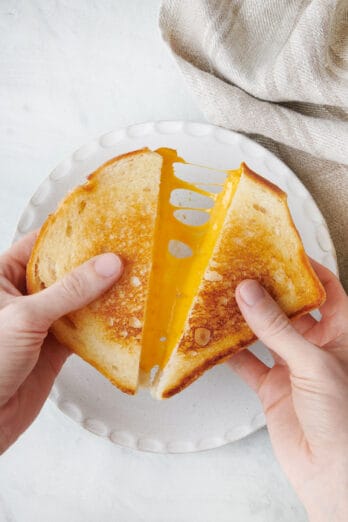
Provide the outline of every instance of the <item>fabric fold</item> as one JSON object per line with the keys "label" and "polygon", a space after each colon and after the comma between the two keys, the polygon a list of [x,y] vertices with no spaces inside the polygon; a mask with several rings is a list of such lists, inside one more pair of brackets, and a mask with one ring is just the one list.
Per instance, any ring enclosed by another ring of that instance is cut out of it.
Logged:
{"label": "fabric fold", "polygon": [[163,38],[171,50],[204,116],[212,123],[247,134],[271,150],[295,172],[311,192],[326,218],[337,252],[341,278],[347,289],[348,285],[348,79],[348,0],[289,0],[256,2],[252,0],[163,0],[159,20]]}

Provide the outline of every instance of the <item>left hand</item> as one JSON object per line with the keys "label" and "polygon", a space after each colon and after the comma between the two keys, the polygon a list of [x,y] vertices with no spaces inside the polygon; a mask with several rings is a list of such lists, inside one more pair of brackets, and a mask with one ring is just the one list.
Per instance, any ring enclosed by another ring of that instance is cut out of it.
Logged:
{"label": "left hand", "polygon": [[4,254],[0,257],[0,454],[7,449],[32,422],[38,414],[46,399],[57,375],[69,354],[68,349],[59,343],[48,331],[52,323],[60,317],[85,306],[105,292],[122,274],[122,263],[119,257],[112,253],[102,254],[91,259],[48,288],[30,296],[26,296],[26,267],[37,233],[32,233],[15,244]]}

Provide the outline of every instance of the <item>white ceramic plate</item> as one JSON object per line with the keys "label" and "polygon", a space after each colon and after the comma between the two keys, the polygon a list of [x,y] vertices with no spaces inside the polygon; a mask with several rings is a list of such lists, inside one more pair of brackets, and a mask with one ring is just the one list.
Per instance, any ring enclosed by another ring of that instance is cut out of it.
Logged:
{"label": "white ceramic plate", "polygon": [[[224,365],[212,369],[185,391],[166,401],[154,401],[146,390],[142,390],[133,398],[120,392],[95,370],[76,356],[72,356],[64,367],[51,394],[51,398],[62,411],[87,429],[116,443],[140,450],[158,452],[190,452],[217,447],[250,434],[265,424],[259,401],[246,385]],[[270,152],[242,135],[205,123],[163,121],[144,123],[109,133],[80,149],[58,166],[41,185],[31,199],[18,224],[16,239],[33,229],[39,227],[69,189],[84,181],[85,177],[105,161],[117,155],[146,146],[153,149],[163,146],[174,148],[188,161],[221,169],[237,168],[243,160],[254,170],[277,184],[288,193],[289,205],[296,225],[302,237],[308,254],[335,271],[337,267],[334,249],[325,221],[309,193],[292,172]],[[253,349],[267,360],[268,354],[258,342]]]}

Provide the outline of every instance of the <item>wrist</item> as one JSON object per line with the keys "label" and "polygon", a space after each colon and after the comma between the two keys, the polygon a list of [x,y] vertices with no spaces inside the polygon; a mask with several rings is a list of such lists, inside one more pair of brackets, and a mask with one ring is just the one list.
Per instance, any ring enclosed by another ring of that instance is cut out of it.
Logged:
{"label": "wrist", "polygon": [[309,522],[326,522],[330,521],[339,522],[344,522],[348,521],[348,477],[346,464],[342,466],[344,458],[340,464],[333,466],[334,469],[327,468],[326,473],[323,469],[321,480],[312,484],[311,493],[302,497],[303,502],[307,512]]}
{"label": "wrist", "polygon": [[306,510],[309,522],[348,522],[348,459],[346,456],[346,445],[340,445],[338,452],[332,452],[329,458],[320,461],[320,465],[316,465],[316,471],[312,473],[296,485],[295,489]]}
{"label": "wrist", "polygon": [[347,522],[348,518],[348,507],[341,505],[331,505],[326,507],[320,506],[316,506],[313,508],[306,509],[309,522],[326,522],[330,521],[339,522]]}

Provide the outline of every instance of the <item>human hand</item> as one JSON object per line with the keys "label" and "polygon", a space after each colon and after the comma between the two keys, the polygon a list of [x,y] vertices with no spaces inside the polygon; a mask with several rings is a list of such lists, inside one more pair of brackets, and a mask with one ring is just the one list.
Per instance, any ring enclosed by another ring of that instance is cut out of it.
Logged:
{"label": "human hand", "polygon": [[250,352],[246,350],[231,358],[228,363],[257,393],[262,403],[274,452],[293,486],[306,508],[311,522],[348,521],[348,306],[348,298],[337,278],[327,269],[313,261],[313,266],[326,289],[327,299],[321,310],[322,319],[318,322],[308,314],[291,323],[264,289],[255,281],[245,280],[237,287],[236,298],[242,314],[252,330],[272,351],[276,362],[271,370]]}
{"label": "human hand", "polygon": [[26,296],[26,267],[37,233],[31,233],[13,246],[0,257],[0,454],[7,449],[32,422],[38,414],[48,395],[56,377],[69,354],[69,350],[59,343],[48,331],[51,324],[61,316],[81,308],[94,300],[107,290],[122,274],[122,263],[116,255],[109,253],[94,257],[48,288],[34,295]]}

